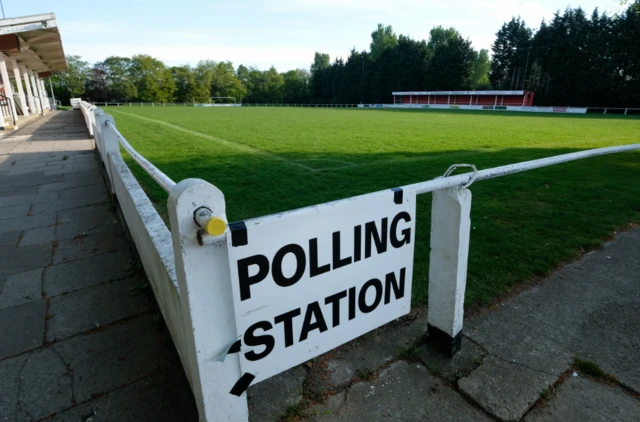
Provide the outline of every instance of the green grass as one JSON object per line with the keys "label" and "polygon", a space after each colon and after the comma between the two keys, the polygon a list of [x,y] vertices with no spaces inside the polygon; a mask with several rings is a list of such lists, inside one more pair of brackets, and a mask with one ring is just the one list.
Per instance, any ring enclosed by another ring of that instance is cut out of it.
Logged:
{"label": "green grass", "polygon": [[575,359],[574,366],[580,371],[587,375],[597,378],[605,378],[607,375],[597,364],[590,361],[579,359]]}
{"label": "green grass", "polygon": [[[574,115],[547,115],[491,112],[272,108],[232,108],[116,107],[106,110],[113,113],[118,128],[138,151],[175,181],[194,176],[209,181],[224,191],[229,221],[245,219],[426,180],[442,175],[452,163],[473,163],[480,169],[592,148],[640,142],[640,119],[631,117]],[[632,152],[588,159],[480,182],[473,184],[472,227],[466,298],[468,306],[489,304],[509,292],[512,286],[546,274],[562,263],[576,258],[583,251],[597,247],[616,230],[640,221],[640,153]],[[413,297],[414,305],[426,304],[427,288],[431,195],[419,195]],[[160,209],[165,207],[166,194],[132,162],[131,167]]]}

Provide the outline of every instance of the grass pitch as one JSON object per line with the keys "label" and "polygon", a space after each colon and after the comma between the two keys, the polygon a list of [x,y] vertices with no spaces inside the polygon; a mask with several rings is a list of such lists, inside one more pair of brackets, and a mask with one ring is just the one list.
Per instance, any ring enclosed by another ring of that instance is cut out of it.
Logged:
{"label": "grass pitch", "polygon": [[[105,112],[112,113],[123,136],[143,155],[175,181],[193,177],[205,179],[224,191],[229,221],[250,218],[440,177],[452,163],[472,163],[481,169],[587,149],[640,142],[640,119],[629,117],[577,115],[550,115],[495,112],[271,108],[109,107]],[[593,158],[480,182],[473,184],[472,227],[466,299],[467,306],[491,304],[517,284],[546,275],[559,265],[598,245],[616,231],[640,222],[640,153],[632,152]],[[419,195],[413,290],[414,305],[426,304],[427,294],[431,195]],[[163,214],[167,195],[130,159],[131,168]]]}

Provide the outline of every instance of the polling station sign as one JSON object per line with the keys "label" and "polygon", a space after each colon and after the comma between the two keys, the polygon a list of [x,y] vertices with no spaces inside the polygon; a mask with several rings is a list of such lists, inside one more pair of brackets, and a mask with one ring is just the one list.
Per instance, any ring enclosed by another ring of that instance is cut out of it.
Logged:
{"label": "polling station sign", "polygon": [[262,218],[231,224],[227,233],[234,307],[238,337],[234,352],[239,353],[243,376],[231,392],[239,395],[252,383],[261,381],[319,355],[410,312],[415,229],[416,194],[412,190],[394,189]]}

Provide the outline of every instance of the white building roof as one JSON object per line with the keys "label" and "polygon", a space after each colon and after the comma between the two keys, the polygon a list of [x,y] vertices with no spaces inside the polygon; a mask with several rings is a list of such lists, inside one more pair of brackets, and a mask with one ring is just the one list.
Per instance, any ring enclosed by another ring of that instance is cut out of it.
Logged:
{"label": "white building roof", "polygon": [[60,72],[68,69],[60,35],[54,13],[43,14],[4,19],[0,19],[0,37],[7,36],[14,34],[18,37],[20,47],[18,51],[2,51],[6,56],[15,58],[18,62],[39,73],[48,72]]}

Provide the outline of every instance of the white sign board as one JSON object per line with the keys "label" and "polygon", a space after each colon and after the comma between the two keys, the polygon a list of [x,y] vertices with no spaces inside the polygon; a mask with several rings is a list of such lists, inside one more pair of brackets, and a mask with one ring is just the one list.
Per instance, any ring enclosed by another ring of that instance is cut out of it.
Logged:
{"label": "white sign board", "polygon": [[229,255],[233,296],[242,371],[254,384],[315,357],[408,313],[410,309],[414,248],[416,198],[415,191],[396,189],[316,206],[278,215],[232,224],[228,233]]}

